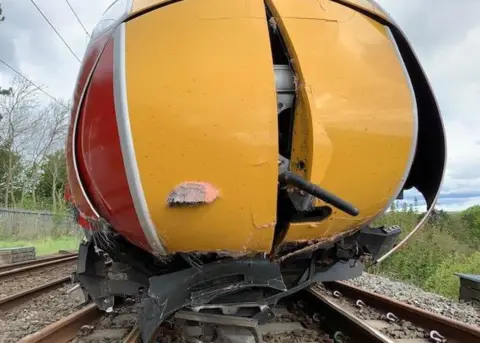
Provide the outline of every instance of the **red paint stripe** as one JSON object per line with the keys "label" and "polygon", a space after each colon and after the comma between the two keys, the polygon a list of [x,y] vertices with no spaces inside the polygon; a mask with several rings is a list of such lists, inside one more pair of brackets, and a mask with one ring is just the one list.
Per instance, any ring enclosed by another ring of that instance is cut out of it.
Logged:
{"label": "red paint stripe", "polygon": [[113,59],[114,47],[112,38],[108,42],[97,65],[83,102],[77,130],[77,160],[79,171],[82,177],[87,194],[99,214],[111,224],[115,230],[134,244],[150,252],[151,248],[144,234],[137,217],[128,184],[123,162],[117,125],[114,102],[114,89],[113,78],[114,68]]}
{"label": "red paint stripe", "polygon": [[[82,217],[96,218],[83,194],[75,172],[72,147],[73,139],[75,135],[74,130],[74,124],[78,109],[80,105],[82,94],[87,84],[90,73],[109,38],[110,34],[106,34],[99,37],[88,45],[76,82],[76,85],[73,98],[73,104],[66,142],[66,157],[69,192],[67,194],[67,200],[73,203],[79,211]],[[83,226],[88,229],[88,226]]]}

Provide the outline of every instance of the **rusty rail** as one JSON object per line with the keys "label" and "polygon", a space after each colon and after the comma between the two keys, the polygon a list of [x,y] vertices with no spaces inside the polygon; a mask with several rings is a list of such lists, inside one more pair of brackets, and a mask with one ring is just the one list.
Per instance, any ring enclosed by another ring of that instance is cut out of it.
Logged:
{"label": "rusty rail", "polygon": [[12,276],[16,274],[41,268],[62,263],[77,260],[77,254],[67,257],[61,256],[58,258],[44,262],[43,260],[39,261],[35,260],[35,262],[25,266],[12,269],[0,272],[0,280],[7,277]]}
{"label": "rusty rail", "polygon": [[73,253],[67,252],[69,253],[64,253],[61,255],[50,256],[46,257],[42,257],[32,260],[24,261],[10,264],[0,265],[0,272],[4,272],[8,270],[15,269],[23,267],[40,263],[52,261],[65,258],[74,256],[78,256],[78,254],[77,253]]}
{"label": "rusty rail", "polygon": [[393,313],[398,317],[409,321],[422,327],[437,331],[446,337],[455,341],[473,343],[480,342],[480,328],[452,319],[422,309],[384,296],[379,294],[364,290],[342,282],[341,281],[324,283],[325,287],[338,291],[347,297],[354,299],[360,299],[368,305],[380,310]]}
{"label": "rusty rail", "polygon": [[23,338],[17,343],[36,343],[59,342],[68,342],[76,337],[79,330],[83,325],[91,324],[102,316],[102,313],[95,304],[89,304],[78,311],[51,324],[38,331]]}
{"label": "rusty rail", "polygon": [[[450,341],[455,342],[467,342],[471,343],[480,342],[480,328],[475,327],[395,300],[387,297],[352,286],[343,282],[329,282],[324,285],[330,289],[338,291],[346,297],[355,300],[360,299],[368,305],[380,311],[391,312],[400,318],[426,329],[438,331]],[[321,313],[327,315],[328,321],[337,330],[340,322],[347,333],[363,342],[391,343],[397,341],[386,336],[372,327],[365,321],[361,320],[334,301],[332,297],[312,287],[292,296],[299,299],[305,307],[306,313],[311,312],[312,317],[315,321],[315,314]],[[95,304],[89,304],[80,310],[56,322],[49,325],[41,330],[23,338],[19,343],[56,342],[67,342],[76,337],[79,329],[86,324],[91,324],[102,316],[103,312],[98,309]],[[140,341],[140,333],[136,325],[121,342],[126,343],[136,343]]]}
{"label": "rusty rail", "polygon": [[67,276],[38,286],[12,295],[4,298],[0,300],[0,311],[6,311],[10,309],[21,305],[33,298],[34,298],[49,291],[57,288],[71,280],[71,276]]}
{"label": "rusty rail", "polygon": [[122,342],[123,343],[135,343],[140,342],[140,332],[138,326],[134,326],[134,327],[124,339]]}
{"label": "rusty rail", "polygon": [[304,299],[304,309],[313,318],[320,313],[326,316],[331,326],[330,331],[337,331],[341,326],[341,330],[353,337],[355,342],[382,343],[394,343],[394,341],[377,330],[366,324],[366,322],[358,318],[341,307],[329,299],[329,296],[324,295],[313,287],[301,291],[299,295]]}

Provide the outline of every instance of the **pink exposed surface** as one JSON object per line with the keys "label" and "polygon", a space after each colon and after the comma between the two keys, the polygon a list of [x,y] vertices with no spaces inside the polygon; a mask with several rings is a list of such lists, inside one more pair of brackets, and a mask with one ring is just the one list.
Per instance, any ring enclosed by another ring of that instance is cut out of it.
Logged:
{"label": "pink exposed surface", "polygon": [[212,185],[206,182],[185,182],[176,186],[169,196],[167,202],[170,206],[183,205],[194,205],[207,204],[213,202],[219,195],[218,190]]}

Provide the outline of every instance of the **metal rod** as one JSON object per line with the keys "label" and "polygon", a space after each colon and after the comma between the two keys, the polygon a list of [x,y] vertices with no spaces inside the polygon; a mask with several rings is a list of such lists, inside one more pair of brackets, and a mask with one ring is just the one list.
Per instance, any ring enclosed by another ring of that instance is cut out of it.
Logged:
{"label": "metal rod", "polygon": [[292,172],[288,171],[279,174],[279,183],[287,185],[291,185],[300,189],[318,198],[335,207],[352,216],[356,216],[359,214],[359,210],[353,205],[335,195],[324,189],[304,179],[300,176]]}

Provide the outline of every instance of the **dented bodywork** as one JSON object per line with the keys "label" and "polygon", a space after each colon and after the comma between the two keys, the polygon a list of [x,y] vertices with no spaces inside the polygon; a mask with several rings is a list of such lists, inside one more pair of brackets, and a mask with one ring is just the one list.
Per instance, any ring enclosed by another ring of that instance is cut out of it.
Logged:
{"label": "dented bodywork", "polygon": [[[77,81],[67,143],[68,201],[72,204],[77,221],[84,227],[86,238],[81,244],[76,278],[84,292],[103,310],[110,310],[118,297],[133,296],[143,298],[145,311],[139,324],[145,341],[150,340],[159,324],[180,309],[199,311],[209,309],[231,312],[258,307],[255,321],[266,317],[270,305],[316,281],[332,281],[361,275],[365,262],[386,258],[400,233],[400,229],[370,226],[404,190],[414,187],[424,195],[430,212],[436,202],[445,167],[445,138],[441,116],[428,80],[404,34],[387,14],[371,0],[207,0],[118,0],[108,9],[92,35]],[[124,280],[111,279],[106,272],[104,255],[111,257],[114,269],[125,274]]]}
{"label": "dented bodywork", "polygon": [[[439,185],[438,176],[443,175],[443,129],[436,113],[427,107],[431,94],[424,85],[404,38],[384,12],[363,2],[322,1],[313,0],[298,2],[283,0],[232,2],[213,0],[206,6],[194,1],[124,1],[111,8],[127,9],[117,24],[99,30],[88,49],[96,52],[91,59],[91,78],[78,85],[84,94],[76,104],[79,109],[70,131],[69,176],[73,197],[81,217],[104,220],[133,243],[157,255],[179,252],[225,250],[233,253],[271,252],[282,242],[323,239],[367,225],[387,208],[403,189],[416,186],[430,202]],[[347,201],[358,209],[359,215],[348,215],[322,200],[291,187],[280,189],[277,180],[283,169],[287,170]],[[101,164],[119,164],[115,178]],[[101,123],[92,114],[100,110],[105,118]],[[95,150],[95,143],[110,147],[106,150]],[[432,165],[426,161],[432,156],[439,156]],[[204,204],[209,206],[179,206],[183,204]],[[105,100],[96,100],[101,91]],[[113,94],[105,89],[113,84]],[[436,138],[427,141],[427,133]],[[112,132],[107,137],[100,132]]]}

